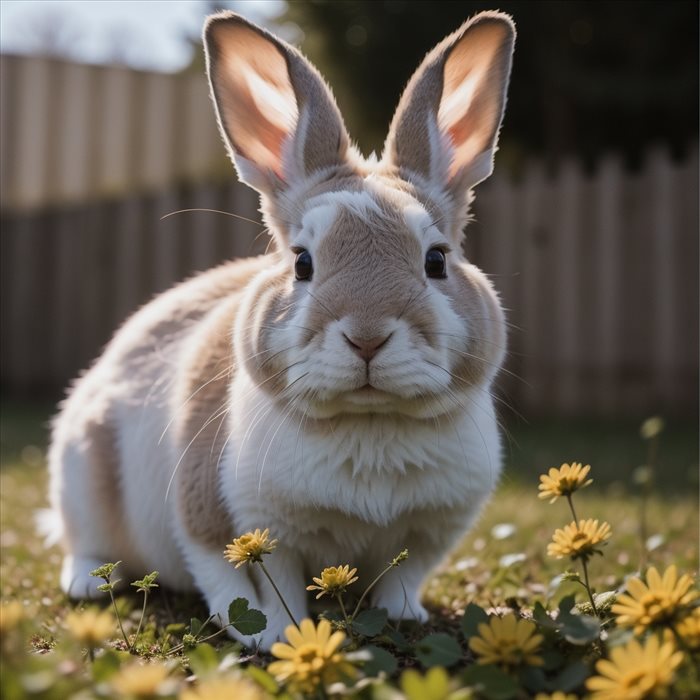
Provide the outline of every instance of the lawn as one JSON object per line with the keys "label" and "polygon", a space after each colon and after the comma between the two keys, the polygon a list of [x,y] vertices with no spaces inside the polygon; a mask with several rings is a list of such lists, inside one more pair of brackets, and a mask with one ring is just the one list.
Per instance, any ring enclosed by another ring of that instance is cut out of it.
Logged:
{"label": "lawn", "polygon": [[[353,646],[377,651],[371,661],[350,661],[366,676],[377,676],[381,668],[388,672],[389,681],[362,681],[351,691],[338,686],[332,690],[370,698],[452,698],[465,697],[504,698],[533,696],[537,690],[554,690],[560,676],[571,676],[566,689],[582,696],[584,679],[608,643],[613,646],[618,632],[604,614],[602,632],[568,646],[562,638],[568,633],[551,618],[534,615],[547,647],[544,670],[485,665],[492,675],[476,674],[468,637],[487,613],[512,611],[529,618],[537,607],[554,612],[568,594],[574,594],[584,612],[587,595],[581,584],[561,576],[567,569],[581,573],[579,563],[546,556],[553,531],[572,521],[565,498],[551,504],[537,498],[539,474],[564,462],[579,461],[591,465],[594,483],[574,496],[578,516],[609,522],[613,531],[602,556],[593,556],[588,563],[591,588],[597,593],[619,590],[625,579],[649,563],[661,570],[674,563],[680,571],[693,574],[698,570],[698,480],[697,425],[670,421],[659,438],[659,455],[653,483],[638,469],[647,459],[648,444],[640,438],[638,423],[603,424],[590,422],[546,421],[509,425],[505,473],[500,487],[477,525],[426,585],[425,600],[432,614],[427,627],[371,628],[356,633]],[[206,618],[206,612],[199,598],[179,596],[158,587],[151,593],[142,634],[133,640],[141,614],[142,594],[135,593],[117,598],[127,637],[134,647],[130,656],[117,628],[93,646],[67,627],[66,616],[75,606],[64,598],[57,585],[60,556],[57,549],[45,549],[34,528],[34,512],[46,505],[46,424],[52,408],[45,404],[4,403],[2,413],[0,496],[2,626],[2,697],[137,697],[219,697],[191,683],[193,670],[202,683],[225,679],[241,697],[262,698],[289,692],[262,670],[271,658],[259,655],[248,658],[240,647],[214,638],[210,643],[181,644],[189,633],[201,640],[190,618]],[[691,695],[697,679],[687,662],[676,677],[675,696]],[[137,678],[133,656],[154,660],[146,669],[155,675],[138,687],[125,684],[124,677]],[[13,602],[22,604],[19,621],[7,611],[20,609]],[[645,522],[642,534],[640,515],[644,502]],[[103,607],[109,609],[108,594]]]}

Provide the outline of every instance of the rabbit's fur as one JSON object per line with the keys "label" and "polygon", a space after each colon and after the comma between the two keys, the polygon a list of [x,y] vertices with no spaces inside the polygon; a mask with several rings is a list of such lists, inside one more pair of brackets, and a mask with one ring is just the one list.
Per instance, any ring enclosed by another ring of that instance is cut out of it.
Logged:
{"label": "rabbit's fur", "polygon": [[[496,483],[500,467],[500,445],[490,384],[502,361],[506,342],[502,309],[488,279],[462,256],[461,238],[473,186],[490,174],[504,105],[514,39],[513,22],[501,13],[481,13],[448,37],[428,55],[402,96],[382,158],[365,160],[353,148],[331,94],[316,71],[298,51],[234,13],[211,16],[205,28],[209,78],[222,134],[241,179],[260,191],[263,214],[276,246],[269,255],[222,265],[173,288],[138,311],[116,335],[95,365],[78,381],[55,422],[50,457],[52,506],[60,516],[65,555],[60,584],[74,598],[99,595],[89,571],[105,561],[123,560],[123,579],[157,569],[163,585],[202,591],[212,612],[225,616],[229,603],[240,595],[267,614],[268,629],[255,640],[268,649],[289,622],[272,589],[255,566],[232,567],[221,553],[231,538],[256,528],[269,528],[280,543],[265,563],[297,619],[307,616],[306,583],[324,567],[347,563],[358,568],[364,586],[405,546],[410,557],[373,589],[372,604],[386,608],[392,618],[427,618],[418,596],[423,579],[471,524]],[[426,253],[444,251],[447,276],[426,273]],[[304,249],[314,265],[310,279],[295,279],[295,256]]]}

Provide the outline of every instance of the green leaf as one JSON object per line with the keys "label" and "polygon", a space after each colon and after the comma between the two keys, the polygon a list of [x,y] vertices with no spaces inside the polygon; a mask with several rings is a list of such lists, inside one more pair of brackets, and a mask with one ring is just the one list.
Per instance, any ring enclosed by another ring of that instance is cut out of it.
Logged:
{"label": "green leaf", "polygon": [[371,655],[372,659],[364,664],[363,669],[366,676],[375,677],[382,673],[390,676],[395,672],[398,667],[398,661],[391,653],[382,648],[375,645],[369,645],[360,649],[363,651],[368,651]]}
{"label": "green leaf", "polygon": [[265,670],[252,664],[247,667],[246,672],[254,681],[270,694],[274,695],[279,691],[279,686],[273,676]]}
{"label": "green leaf", "polygon": [[138,590],[138,592],[142,592],[146,593],[152,588],[158,587],[160,586],[154,582],[159,574],[159,571],[153,571],[142,579],[133,582],[129,585],[136,587]]}
{"label": "green leaf", "polygon": [[[114,650],[107,650],[96,658],[91,665],[93,680],[97,683],[103,682],[109,679],[112,675],[118,671],[125,656]],[[125,658],[130,658],[131,655],[127,653]]]}
{"label": "green leaf", "polygon": [[228,619],[230,624],[243,635],[250,635],[258,633],[265,629],[267,624],[267,618],[261,611],[254,609],[249,609],[248,602],[245,598],[236,598],[230,605],[228,611]]}
{"label": "green leaf", "polygon": [[462,656],[462,651],[457,641],[452,637],[443,633],[435,633],[425,637],[416,645],[416,656],[423,666],[427,667],[438,666],[450,667],[456,663]]}
{"label": "green leaf", "polygon": [[492,700],[510,700],[518,695],[519,687],[517,681],[506,674],[497,667],[492,665],[472,665],[462,676],[463,681],[474,688],[478,693]]}
{"label": "green leaf", "polygon": [[561,633],[568,642],[575,645],[585,645],[599,638],[600,632],[600,624],[597,618],[584,615],[572,614],[561,610],[557,620]]}
{"label": "green leaf", "polygon": [[548,671],[552,671],[561,667],[564,663],[566,659],[565,659],[564,655],[555,649],[547,649],[539,654],[542,658],[544,662],[543,670]]}
{"label": "green leaf", "polygon": [[536,693],[546,690],[548,687],[548,683],[544,671],[540,668],[529,666],[525,666],[520,671],[518,675],[521,684],[531,692]]}
{"label": "green leaf", "polygon": [[209,673],[214,671],[218,668],[219,660],[218,655],[214,647],[207,643],[200,643],[186,654],[189,661],[189,666],[195,675],[200,677],[205,676]]}
{"label": "green leaf", "polygon": [[484,623],[488,623],[488,615],[481,607],[473,603],[471,603],[466,606],[465,612],[461,620],[461,629],[466,639],[468,639],[478,634],[478,624]]}
{"label": "green leaf", "polygon": [[567,667],[558,675],[552,681],[552,686],[557,689],[565,693],[571,692],[582,686],[587,677],[590,675],[590,671],[583,662],[578,661]]}
{"label": "green leaf", "polygon": [[383,643],[390,644],[393,646],[399,651],[403,652],[410,651],[412,647],[402,633],[397,630],[387,629],[379,639]]}
{"label": "green leaf", "polygon": [[108,581],[115,568],[121,563],[121,560],[114,563],[106,563],[95,569],[89,573],[90,576],[102,578],[106,581]]}
{"label": "green leaf", "polygon": [[542,604],[539,601],[535,603],[533,610],[533,620],[540,626],[549,629],[557,629],[558,625],[556,621],[551,618]]}
{"label": "green leaf", "polygon": [[568,595],[560,600],[559,607],[560,615],[568,613],[572,610],[575,604],[575,595]]}
{"label": "green leaf", "polygon": [[352,627],[355,632],[366,637],[374,637],[381,633],[387,622],[388,618],[388,613],[386,609],[370,608],[359,613],[352,623]]}
{"label": "green leaf", "polygon": [[191,635],[196,636],[199,634],[202,629],[203,625],[202,621],[197,618],[191,618],[190,625],[190,629],[189,631]]}

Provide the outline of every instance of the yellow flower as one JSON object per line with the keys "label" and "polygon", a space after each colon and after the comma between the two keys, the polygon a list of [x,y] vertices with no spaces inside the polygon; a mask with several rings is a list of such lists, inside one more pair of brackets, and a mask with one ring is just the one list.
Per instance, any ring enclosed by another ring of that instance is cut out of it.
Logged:
{"label": "yellow flower", "polygon": [[548,474],[540,476],[539,492],[538,497],[541,499],[549,498],[551,503],[555,502],[559,496],[564,496],[569,495],[580,489],[585,487],[592,483],[592,479],[585,480],[590,470],[590,465],[582,466],[581,462],[571,464],[563,463],[560,468],[550,468]]}
{"label": "yellow flower", "polygon": [[598,519],[580,520],[578,524],[573,521],[562,529],[557,529],[553,535],[552,542],[548,545],[547,554],[560,559],[567,556],[573,559],[581,558],[586,559],[599,549],[595,549],[611,536],[611,527],[606,521],[599,525]]}
{"label": "yellow flower", "polygon": [[118,673],[110,681],[111,688],[121,695],[132,698],[149,698],[159,695],[167,694],[175,689],[173,679],[168,679],[170,670],[166,665],[154,663],[143,665],[136,663],[131,663],[122,667]]}
{"label": "yellow flower", "polygon": [[683,641],[692,652],[700,651],[700,607],[695,607],[689,614],[681,619],[676,625],[676,631]]}
{"label": "yellow flower", "polygon": [[488,624],[482,623],[478,625],[478,636],[472,637],[469,642],[469,648],[479,656],[478,664],[499,664],[503,666],[516,666],[523,664],[534,666],[541,666],[543,662],[542,658],[534,654],[539,648],[543,639],[542,635],[536,633],[536,627],[533,621],[517,619],[514,615],[508,614],[503,617],[491,617]]}
{"label": "yellow flower", "polygon": [[644,421],[640,429],[640,434],[643,439],[649,440],[658,436],[663,430],[665,426],[664,421],[661,417],[655,416]]}
{"label": "yellow flower", "polygon": [[251,681],[243,677],[231,676],[218,676],[199,682],[195,686],[182,689],[178,700],[266,700],[272,696]]}
{"label": "yellow flower", "polygon": [[293,689],[303,693],[313,693],[320,685],[325,686],[329,684],[355,675],[355,670],[339,649],[345,638],[345,633],[338,631],[331,635],[331,624],[326,620],[321,620],[317,628],[311,619],[303,619],[299,628],[293,625],[286,627],[285,634],[289,644],[274,643],[270,652],[281,661],[270,663],[268,670],[279,682],[287,684]]}
{"label": "yellow flower", "polygon": [[613,648],[610,653],[610,659],[599,660],[596,664],[596,670],[599,675],[589,678],[586,682],[586,687],[592,692],[591,700],[638,700],[651,697],[662,697],[673,680],[674,671],[682,661],[684,655],[676,650],[672,643],[661,643],[658,637],[652,635],[642,644],[634,638],[624,646]]}
{"label": "yellow flower", "polygon": [[65,619],[65,623],[71,636],[80,643],[85,645],[90,648],[95,648],[102,642],[112,636],[115,626],[115,622],[113,617],[109,611],[101,611],[91,608],[81,612],[75,611],[68,614]]}
{"label": "yellow flower", "polygon": [[652,567],[647,571],[645,584],[640,578],[632,578],[628,580],[626,586],[628,593],[619,596],[616,603],[611,609],[617,617],[617,623],[622,626],[633,627],[636,634],[641,634],[647,627],[668,623],[687,612],[687,606],[699,597],[698,590],[690,590],[693,583],[692,577],[684,574],[679,580],[676,565],[670,565],[661,577],[656,568]]}
{"label": "yellow flower", "polygon": [[574,694],[565,693],[561,691],[556,691],[551,694],[543,693],[539,693],[535,696],[534,700],[577,700],[577,696]]}
{"label": "yellow flower", "polygon": [[405,696],[412,699],[449,700],[456,698],[472,697],[470,692],[467,696],[463,689],[453,690],[449,675],[443,667],[435,666],[428,670],[424,677],[416,669],[409,669],[403,672],[400,682],[401,688]]}
{"label": "yellow flower", "polygon": [[344,593],[347,587],[359,579],[355,575],[357,568],[349,569],[349,565],[339,567],[329,567],[322,570],[320,578],[313,577],[313,581],[318,585],[313,585],[307,586],[306,590],[311,591],[316,590],[320,591],[316,597],[317,600],[325,594],[336,595]]}
{"label": "yellow flower", "polygon": [[269,541],[269,529],[261,531],[257,529],[253,532],[249,532],[234,540],[232,544],[227,545],[224,556],[230,563],[236,563],[236,568],[247,562],[261,562],[264,554],[270,553],[276,548],[277,540]]}
{"label": "yellow flower", "polygon": [[3,636],[18,626],[24,617],[24,610],[22,604],[17,601],[12,601],[1,605],[0,606],[0,637]]}

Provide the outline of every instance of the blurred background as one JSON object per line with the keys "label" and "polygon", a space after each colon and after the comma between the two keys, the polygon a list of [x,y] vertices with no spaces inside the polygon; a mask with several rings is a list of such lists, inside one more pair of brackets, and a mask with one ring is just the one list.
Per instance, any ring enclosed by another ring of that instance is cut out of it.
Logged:
{"label": "blurred background", "polygon": [[268,242],[256,225],[197,208],[214,209],[258,219],[256,194],[237,183],[218,135],[206,85],[200,35],[204,15],[221,8],[237,10],[299,45],[330,81],[350,131],[364,153],[379,151],[401,90],[427,50],[478,10],[499,8],[514,15],[518,37],[508,105],[494,177],[479,186],[465,244],[469,257],[490,275],[503,297],[511,325],[509,362],[497,385],[506,426],[548,425],[539,442],[588,446],[589,452],[610,435],[654,412],[668,416],[682,433],[684,469],[697,462],[698,374],[698,2],[410,2],[405,0],[196,2],[3,1],[1,6],[0,167],[2,234],[2,390],[6,401],[57,400],[70,380],[93,360],[124,318],[159,291],[224,259],[261,252]]}

